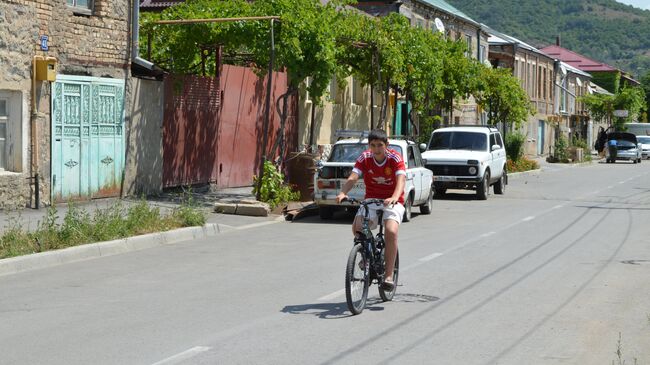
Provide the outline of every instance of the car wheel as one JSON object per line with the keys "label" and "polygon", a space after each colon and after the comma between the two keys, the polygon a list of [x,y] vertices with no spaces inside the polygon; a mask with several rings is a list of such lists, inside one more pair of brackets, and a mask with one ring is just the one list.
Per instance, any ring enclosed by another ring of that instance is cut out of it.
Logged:
{"label": "car wheel", "polygon": [[637,164],[637,159],[634,159],[633,162],[635,164]]}
{"label": "car wheel", "polygon": [[333,215],[334,211],[334,208],[330,207],[319,207],[319,215],[321,219],[331,219]]}
{"label": "car wheel", "polygon": [[504,167],[503,173],[501,177],[498,182],[494,185],[494,192],[495,194],[499,194],[501,195],[505,193],[507,181],[507,172]]}
{"label": "car wheel", "polygon": [[409,196],[405,202],[404,206],[405,210],[403,218],[403,222],[408,222],[411,220],[412,212],[412,199],[410,195]]}
{"label": "car wheel", "polygon": [[434,192],[433,189],[430,189],[428,197],[426,203],[420,206],[420,210],[421,214],[430,214],[432,210],[433,206],[433,196]]}
{"label": "car wheel", "polygon": [[487,200],[487,198],[489,194],[489,188],[490,184],[489,183],[490,175],[489,171],[486,171],[484,175],[484,179],[478,184],[476,190],[477,198],[480,200]]}

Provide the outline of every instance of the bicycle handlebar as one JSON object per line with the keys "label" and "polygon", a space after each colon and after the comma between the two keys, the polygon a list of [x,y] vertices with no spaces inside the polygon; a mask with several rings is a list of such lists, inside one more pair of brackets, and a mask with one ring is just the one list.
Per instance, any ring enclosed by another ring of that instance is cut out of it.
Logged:
{"label": "bicycle handlebar", "polygon": [[343,202],[357,203],[361,205],[367,206],[373,204],[379,205],[383,205],[384,204],[384,200],[382,199],[372,198],[361,200],[349,197],[344,198],[340,201]]}

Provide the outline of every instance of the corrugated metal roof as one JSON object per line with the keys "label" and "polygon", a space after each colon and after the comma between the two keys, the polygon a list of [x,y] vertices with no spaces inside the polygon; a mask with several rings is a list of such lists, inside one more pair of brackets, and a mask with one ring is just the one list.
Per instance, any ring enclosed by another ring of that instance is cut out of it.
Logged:
{"label": "corrugated metal roof", "polygon": [[453,6],[446,2],[442,0],[417,0],[430,5],[438,8],[452,15],[456,16],[476,25],[478,25],[478,23],[472,19],[467,15]]}
{"label": "corrugated metal roof", "polygon": [[568,64],[579,69],[587,72],[594,71],[617,71],[617,69],[604,63],[593,60],[574,52],[556,45],[551,45],[541,49],[543,52]]}

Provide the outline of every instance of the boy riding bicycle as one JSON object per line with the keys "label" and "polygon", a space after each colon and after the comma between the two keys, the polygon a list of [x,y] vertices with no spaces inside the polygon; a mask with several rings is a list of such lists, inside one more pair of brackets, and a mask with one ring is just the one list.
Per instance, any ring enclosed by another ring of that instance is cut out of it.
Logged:
{"label": "boy riding bicycle", "polygon": [[[377,208],[384,210],[383,217],[385,232],[385,240],[386,244],[384,289],[392,291],[394,284],[392,276],[397,252],[397,242],[398,230],[404,214],[404,189],[406,178],[406,168],[402,157],[399,152],[388,148],[388,140],[385,131],[378,129],[370,131],[368,138],[369,149],[363,152],[357,160],[352,172],[336,198],[338,204],[344,199],[362,174],[366,188],[365,199],[375,198],[384,200],[384,207]],[[362,206],[356,216],[352,228],[354,236],[361,231],[364,212],[364,207]],[[371,209],[369,213],[371,220],[377,221],[376,210]]]}

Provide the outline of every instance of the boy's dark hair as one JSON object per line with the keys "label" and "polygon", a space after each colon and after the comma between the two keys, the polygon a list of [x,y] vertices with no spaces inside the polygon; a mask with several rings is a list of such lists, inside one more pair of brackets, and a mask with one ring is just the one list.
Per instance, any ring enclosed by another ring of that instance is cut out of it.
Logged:
{"label": "boy's dark hair", "polygon": [[388,140],[387,135],[385,131],[381,129],[374,129],[369,133],[368,138],[368,142],[370,142],[374,140],[379,140],[385,143],[386,144],[388,144]]}

